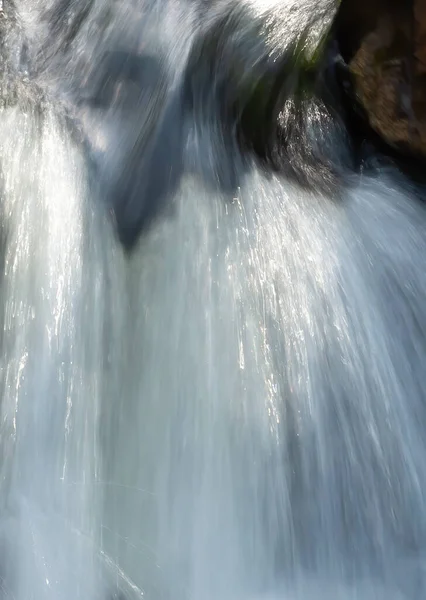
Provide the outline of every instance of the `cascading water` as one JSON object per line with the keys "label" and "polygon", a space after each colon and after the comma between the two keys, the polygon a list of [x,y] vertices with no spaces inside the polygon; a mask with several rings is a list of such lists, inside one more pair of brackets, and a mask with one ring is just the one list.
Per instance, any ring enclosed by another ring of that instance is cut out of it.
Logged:
{"label": "cascading water", "polygon": [[[241,172],[240,187],[231,202],[189,168],[179,184],[171,211],[146,231],[132,257],[125,257],[104,209],[103,192],[84,147],[75,140],[53,94],[40,111],[19,104],[3,107],[0,114],[0,154],[2,179],[1,378],[0,597],[21,600],[97,600],[114,598],[237,599],[243,598],[420,600],[426,588],[426,480],[425,395],[426,323],[424,258],[426,211],[413,197],[410,185],[392,170],[349,177],[338,203],[320,191],[304,191],[280,176],[265,175],[255,164]],[[47,89],[62,92],[86,75],[79,68],[121,36],[140,46],[144,39],[174,59],[166,95],[171,96],[197,22],[195,4],[159,2],[111,4],[93,1],[69,62],[56,62],[43,76]],[[131,132],[132,117],[112,109],[101,115],[82,110],[79,116],[102,169],[112,171]],[[16,2],[30,47],[44,47],[43,5]],[[208,165],[217,134],[196,130],[189,135],[187,164]],[[155,32],[138,40],[138,30]],[[65,81],[57,78],[61,63]]]}

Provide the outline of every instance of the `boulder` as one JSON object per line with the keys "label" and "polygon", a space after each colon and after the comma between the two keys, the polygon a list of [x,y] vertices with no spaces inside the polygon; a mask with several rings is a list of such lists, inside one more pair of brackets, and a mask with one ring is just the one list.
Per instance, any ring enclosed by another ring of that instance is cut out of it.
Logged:
{"label": "boulder", "polygon": [[356,98],[364,110],[370,125],[387,144],[406,154],[426,159],[426,0],[342,0],[336,23],[336,29],[342,53],[349,66]]}

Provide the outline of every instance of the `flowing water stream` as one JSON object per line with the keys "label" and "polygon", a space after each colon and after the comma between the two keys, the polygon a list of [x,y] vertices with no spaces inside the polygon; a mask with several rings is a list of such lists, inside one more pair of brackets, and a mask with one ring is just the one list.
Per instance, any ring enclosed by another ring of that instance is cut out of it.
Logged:
{"label": "flowing water stream", "polygon": [[[48,26],[43,13],[52,3],[16,0],[21,30],[7,38],[9,58],[22,48],[21,36],[28,40],[28,62],[43,53],[50,66],[37,76],[51,94],[40,112],[34,105],[25,72],[17,92],[30,100],[2,108],[0,115],[1,217],[0,509],[0,598],[22,600],[167,600],[422,600],[426,590],[426,211],[414,196],[412,186],[392,169],[347,176],[338,202],[319,190],[306,191],[278,175],[267,175],[253,163],[242,169],[233,199],[198,175],[210,161],[217,138],[214,128],[189,128],[185,174],[177,183],[172,211],[155,221],[130,256],[123,251],[105,208],[102,185],[124,157],[136,126],[143,129],[148,104],[138,100],[136,114],[116,105],[105,111],[83,108],[77,113],[92,150],[90,158],[56,104],[74,102],[72,94],[92,72],[98,56],[118,41],[164,55],[165,99],[173,97],[192,37],[208,11],[201,1],[113,2],[94,0],[69,54],[52,52],[66,45],[67,27],[46,43]],[[84,3],[66,2],[61,24],[66,23]],[[94,177],[93,155],[104,175]],[[335,137],[335,148],[344,153],[341,138]]]}

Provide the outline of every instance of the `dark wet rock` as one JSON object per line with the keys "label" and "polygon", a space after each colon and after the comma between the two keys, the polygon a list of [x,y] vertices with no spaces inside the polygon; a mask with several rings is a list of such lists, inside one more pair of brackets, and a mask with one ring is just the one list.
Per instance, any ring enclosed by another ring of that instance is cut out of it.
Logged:
{"label": "dark wet rock", "polygon": [[336,33],[342,53],[351,73],[356,102],[360,104],[370,126],[382,139],[388,145],[400,153],[421,159],[426,159],[426,3],[422,0],[371,0],[367,1],[351,0],[343,0],[336,21]]}
{"label": "dark wet rock", "polygon": [[414,5],[414,26],[415,30],[414,34],[415,46],[415,57],[417,62],[416,67],[418,74],[426,74],[426,3],[422,0],[415,0]]}

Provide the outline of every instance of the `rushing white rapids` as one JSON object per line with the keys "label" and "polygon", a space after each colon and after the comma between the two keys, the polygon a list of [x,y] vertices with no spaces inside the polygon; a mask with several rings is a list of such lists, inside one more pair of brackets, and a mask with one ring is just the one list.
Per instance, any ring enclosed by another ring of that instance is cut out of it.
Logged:
{"label": "rushing white rapids", "polygon": [[[289,600],[421,600],[426,591],[426,438],[425,434],[426,354],[426,211],[412,198],[409,184],[390,171],[350,179],[340,201],[302,190],[278,177],[266,177],[253,166],[231,204],[189,172],[182,180],[175,199],[175,210],[145,234],[131,259],[124,258],[90,176],[90,164],[51,104],[43,116],[11,106],[0,111],[0,154],[2,198],[0,457],[0,598],[22,600],[105,600],[127,598],[198,600],[282,599]],[[119,37],[134,10],[151,6],[151,23],[164,23],[165,44],[185,52],[194,10],[183,3],[127,3],[116,9],[122,20],[109,28],[109,38]],[[114,129],[89,113],[84,116],[88,137],[101,141],[110,165],[115,157]],[[33,44],[44,28],[37,29],[39,5],[18,4]],[[86,28],[78,42],[91,55],[98,51]],[[93,26],[103,4],[94,2]],[[81,76],[68,63],[66,76]]]}

